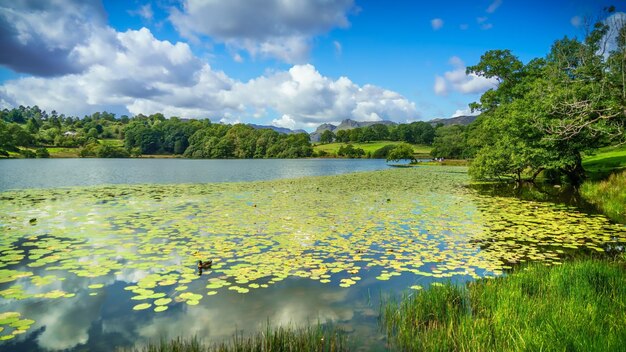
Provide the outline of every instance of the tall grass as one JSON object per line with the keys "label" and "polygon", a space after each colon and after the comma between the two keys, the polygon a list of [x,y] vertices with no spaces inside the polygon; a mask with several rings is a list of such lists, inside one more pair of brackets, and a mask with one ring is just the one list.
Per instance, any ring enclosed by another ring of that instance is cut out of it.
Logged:
{"label": "tall grass", "polygon": [[231,341],[213,344],[205,344],[196,337],[185,339],[179,337],[171,340],[162,340],[158,342],[152,342],[142,347],[136,347],[128,349],[121,349],[117,351],[132,352],[229,352],[234,351],[239,352],[294,351],[348,351],[346,338],[340,331],[319,325],[300,328],[284,327],[273,328],[268,324],[265,330],[247,337],[241,334],[235,334]]}
{"label": "tall grass", "polygon": [[615,173],[610,176],[606,180],[598,182],[585,182],[582,186],[580,190],[581,195],[589,202],[596,205],[608,216],[618,221],[626,221],[626,171]]}
{"label": "tall grass", "polygon": [[436,287],[404,297],[399,301],[388,301],[382,305],[381,322],[395,348],[403,350],[429,351],[626,351],[626,270],[623,263],[587,260],[565,263],[561,266],[551,267],[535,264],[507,277],[480,280],[461,287],[450,285]]}

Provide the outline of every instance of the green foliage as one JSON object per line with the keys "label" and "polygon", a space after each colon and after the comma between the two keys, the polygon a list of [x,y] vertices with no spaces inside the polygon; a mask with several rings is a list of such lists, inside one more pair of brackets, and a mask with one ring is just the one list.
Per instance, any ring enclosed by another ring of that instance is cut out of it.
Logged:
{"label": "green foliage", "polygon": [[281,134],[275,131],[267,129],[255,129],[244,124],[228,125],[208,125],[195,132],[189,139],[189,146],[183,155],[192,158],[211,158],[215,159],[238,158],[296,158],[313,156],[313,149],[310,143],[309,135],[305,133],[293,134]]}
{"label": "green foliage", "polygon": [[412,146],[406,143],[402,143],[395,146],[388,154],[386,160],[389,161],[408,160],[415,161],[415,157]]}
{"label": "green foliage", "polygon": [[348,144],[340,147],[337,153],[340,156],[344,156],[350,158],[359,158],[365,155],[365,151],[364,150],[360,148],[355,148],[352,144]]}
{"label": "green foliage", "polygon": [[626,334],[626,325],[622,324],[626,316],[623,307],[626,302],[626,275],[623,264],[596,260],[564,263],[560,266],[548,267],[541,264],[533,264],[511,275],[494,279],[482,279],[462,287],[449,284],[439,287],[435,287],[406,296],[399,302],[390,301],[382,306],[382,323],[392,341],[402,350],[429,351],[455,350],[490,351],[548,350],[555,351],[575,350],[588,351],[620,350],[623,346],[623,338]]}
{"label": "green foliage", "polygon": [[451,125],[447,126],[442,126],[436,130],[431,155],[436,158],[462,159],[467,157],[468,146],[467,146],[465,130],[463,126],[457,125]]}
{"label": "green foliage", "polygon": [[87,157],[110,158],[126,158],[130,157],[130,153],[125,149],[121,147],[112,145],[107,143],[102,143],[92,142],[83,147],[79,152],[79,157]]}
{"label": "green foliage", "polygon": [[572,183],[579,184],[584,176],[581,154],[590,150],[613,142],[624,141],[626,137],[622,132],[626,123],[626,100],[624,76],[626,47],[618,47],[608,54],[604,51],[606,34],[611,29],[621,34],[624,24],[617,22],[608,24],[599,21],[583,41],[566,38],[556,41],[545,58],[532,60],[525,66],[507,50],[495,50],[485,53],[477,65],[468,67],[468,72],[488,78],[495,78],[500,82],[497,88],[488,91],[471,108],[483,111],[480,121],[467,137],[469,146],[476,151],[476,157],[472,164],[470,172],[475,178],[512,177],[520,181],[524,179],[534,180],[541,171],[545,170],[553,174],[565,174]]}
{"label": "green foliage", "polygon": [[50,156],[49,151],[45,148],[37,148],[35,153],[37,158],[49,158]]}
{"label": "green foliage", "polygon": [[25,158],[36,158],[36,153],[29,149],[20,149],[19,152],[20,155]]}
{"label": "green foliage", "polygon": [[326,144],[331,143],[333,142],[336,136],[335,135],[333,132],[329,130],[325,130],[320,137],[320,143]]}
{"label": "green foliage", "polygon": [[386,159],[390,151],[394,149],[398,145],[394,144],[388,144],[376,150],[372,153],[372,158],[379,159]]}
{"label": "green foliage", "polygon": [[264,330],[247,337],[236,333],[230,342],[225,342],[210,345],[204,344],[195,337],[188,339],[176,338],[169,341],[162,340],[158,343],[151,343],[141,348],[123,349],[119,351],[140,352],[157,352],[166,351],[189,352],[223,352],[236,351],[240,352],[255,351],[334,351],[339,352],[348,350],[346,338],[340,331],[320,325],[295,328],[290,326],[274,328],[269,325]]}

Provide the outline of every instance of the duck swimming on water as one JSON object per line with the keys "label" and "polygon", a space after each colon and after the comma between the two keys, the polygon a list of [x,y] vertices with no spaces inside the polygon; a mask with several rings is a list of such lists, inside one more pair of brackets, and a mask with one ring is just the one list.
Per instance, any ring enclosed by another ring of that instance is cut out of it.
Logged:
{"label": "duck swimming on water", "polygon": [[198,262],[198,269],[202,270],[203,269],[210,269],[212,265],[212,260],[210,260],[203,262],[200,259]]}

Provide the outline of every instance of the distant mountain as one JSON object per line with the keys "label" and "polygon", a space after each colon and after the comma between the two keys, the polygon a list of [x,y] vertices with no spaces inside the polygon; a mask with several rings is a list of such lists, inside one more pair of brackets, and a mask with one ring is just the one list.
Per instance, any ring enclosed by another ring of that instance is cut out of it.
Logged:
{"label": "distant mountain", "polygon": [[463,115],[465,116],[460,116],[449,118],[436,118],[426,122],[428,122],[434,126],[440,123],[444,125],[452,125],[456,124],[461,125],[468,125],[474,121],[479,116],[467,116]]}
{"label": "distant mountain", "polygon": [[340,130],[348,130],[362,127],[366,127],[377,124],[390,125],[397,125],[397,123],[390,121],[357,121],[349,119],[344,119],[339,125],[335,126],[336,125],[326,123],[319,126],[315,131],[310,134],[311,142],[319,142],[321,135],[324,131],[329,130],[335,133]]}
{"label": "distant mountain", "polygon": [[270,125],[266,125],[246,124],[249,126],[255,129],[270,129],[283,134],[292,134],[303,133],[307,133],[307,132],[301,129],[296,130],[292,130],[288,128],[278,127]]}

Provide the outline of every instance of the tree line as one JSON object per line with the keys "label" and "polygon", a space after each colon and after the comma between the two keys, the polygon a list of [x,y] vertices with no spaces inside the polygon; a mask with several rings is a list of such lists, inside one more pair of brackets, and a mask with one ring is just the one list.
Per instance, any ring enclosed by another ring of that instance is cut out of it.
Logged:
{"label": "tree line", "polygon": [[336,132],[325,130],[320,137],[320,143],[330,143],[334,142],[345,143],[355,142],[364,143],[372,141],[381,141],[385,140],[394,141],[400,141],[413,144],[431,145],[434,140],[436,127],[427,122],[419,121],[414,123],[393,125],[375,124],[365,127],[361,127],[348,130],[340,130]]}
{"label": "tree line", "polygon": [[[451,126],[437,131],[432,155],[436,157],[459,157],[472,159],[469,172],[475,179],[511,178],[519,181],[534,181],[540,174],[553,181],[565,180],[578,185],[585,177],[581,156],[600,147],[626,143],[626,28],[623,18],[614,15],[589,27],[583,39],[565,37],[555,41],[547,55],[523,63],[509,50],[491,50],[482,55],[479,64],[467,67],[467,73],[498,80],[498,87],[485,92],[478,101],[469,106],[482,114],[469,126]],[[614,12],[614,7],[606,8],[608,16]]]}

